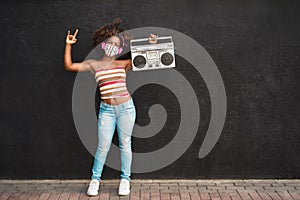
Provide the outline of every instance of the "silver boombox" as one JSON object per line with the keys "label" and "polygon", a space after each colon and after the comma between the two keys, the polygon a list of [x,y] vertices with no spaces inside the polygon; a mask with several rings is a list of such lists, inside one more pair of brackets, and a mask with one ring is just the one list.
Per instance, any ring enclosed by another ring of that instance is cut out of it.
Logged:
{"label": "silver boombox", "polygon": [[149,43],[149,38],[138,39],[134,39],[130,41],[131,54],[132,58],[132,70],[135,71],[147,70],[156,69],[171,68],[175,67],[174,44],[172,38],[172,36],[166,36],[164,37],[157,37],[157,43],[151,44],[153,43]]}

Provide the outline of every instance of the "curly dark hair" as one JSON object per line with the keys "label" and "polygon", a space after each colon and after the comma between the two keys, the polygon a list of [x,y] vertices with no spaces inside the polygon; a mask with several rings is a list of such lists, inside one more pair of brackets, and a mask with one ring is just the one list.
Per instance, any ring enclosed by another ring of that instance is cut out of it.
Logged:
{"label": "curly dark hair", "polygon": [[128,40],[128,33],[125,32],[125,28],[121,27],[120,28],[121,19],[119,18],[115,18],[112,23],[107,24],[98,28],[92,35],[92,38],[94,42],[94,46],[96,46],[107,39],[112,36],[116,36],[120,38],[121,44],[123,39],[121,37],[125,38],[124,39],[124,40]]}
{"label": "curly dark hair", "polygon": [[[120,26],[121,20],[120,18],[115,18],[112,23],[107,24],[100,27],[94,32],[92,33],[92,37],[94,46],[96,46],[107,39],[112,36],[115,36],[119,37],[121,42],[121,46],[123,46],[123,41],[124,43],[124,47],[129,48],[129,41],[132,37],[132,35],[127,32],[124,28]],[[130,59],[131,57],[130,53],[126,53],[125,55],[119,57],[118,59]]]}

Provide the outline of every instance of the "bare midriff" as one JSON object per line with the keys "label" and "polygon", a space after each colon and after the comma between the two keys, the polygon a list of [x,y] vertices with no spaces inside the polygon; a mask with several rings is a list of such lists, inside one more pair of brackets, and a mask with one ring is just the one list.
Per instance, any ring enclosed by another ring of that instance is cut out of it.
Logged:
{"label": "bare midriff", "polygon": [[122,97],[116,98],[104,99],[100,100],[108,104],[115,105],[116,105],[127,102],[128,101],[131,99],[131,96],[127,97]]}

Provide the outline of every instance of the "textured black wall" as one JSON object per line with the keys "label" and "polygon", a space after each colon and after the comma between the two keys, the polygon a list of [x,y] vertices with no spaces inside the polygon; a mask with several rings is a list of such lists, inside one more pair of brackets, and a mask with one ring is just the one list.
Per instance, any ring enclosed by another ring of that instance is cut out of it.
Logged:
{"label": "textured black wall", "polygon": [[[207,50],[217,65],[225,84],[228,106],[226,122],[221,136],[213,150],[203,159],[198,159],[198,152],[209,124],[210,116],[210,98],[202,77],[192,68],[184,67],[190,65],[183,59],[178,57],[179,70],[190,82],[198,96],[202,113],[198,134],[189,149],[175,162],[161,170],[142,174],[132,174],[133,178],[300,178],[300,139],[299,130],[300,112],[299,97],[300,33],[300,1],[265,1],[261,0],[245,1],[234,0],[224,1],[211,0],[197,1],[127,1],[121,4],[116,1],[95,1],[89,0],[81,1],[32,1],[22,2],[14,0],[0,3],[1,7],[0,52],[1,59],[0,76],[0,178],[32,179],[49,178],[90,178],[93,159],[80,141],[73,122],[72,113],[72,90],[76,74],[63,70],[63,53],[67,29],[73,30],[79,28],[78,42],[72,51],[74,61],[82,61],[93,47],[90,35],[99,26],[110,21],[116,17],[121,17],[128,29],[147,26],[164,27],[182,32],[193,38]],[[170,124],[167,124],[166,130],[173,130],[177,127],[173,122],[178,122],[176,117],[181,111],[176,110],[177,102],[166,88],[155,85],[146,85],[132,94],[137,107],[137,124],[142,125],[149,123],[146,107],[156,103],[170,105],[174,116]],[[149,151],[161,147],[173,137],[165,133],[146,140],[133,139],[133,148],[135,152]],[[120,177],[118,171],[105,166],[103,174],[104,179]]]}

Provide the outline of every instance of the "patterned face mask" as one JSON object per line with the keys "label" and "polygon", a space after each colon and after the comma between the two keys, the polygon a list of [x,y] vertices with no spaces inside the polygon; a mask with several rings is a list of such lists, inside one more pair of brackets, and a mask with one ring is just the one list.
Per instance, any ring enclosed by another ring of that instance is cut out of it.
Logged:
{"label": "patterned face mask", "polygon": [[106,44],[105,49],[105,53],[107,56],[112,57],[118,54],[119,49],[120,48],[110,44]]}

